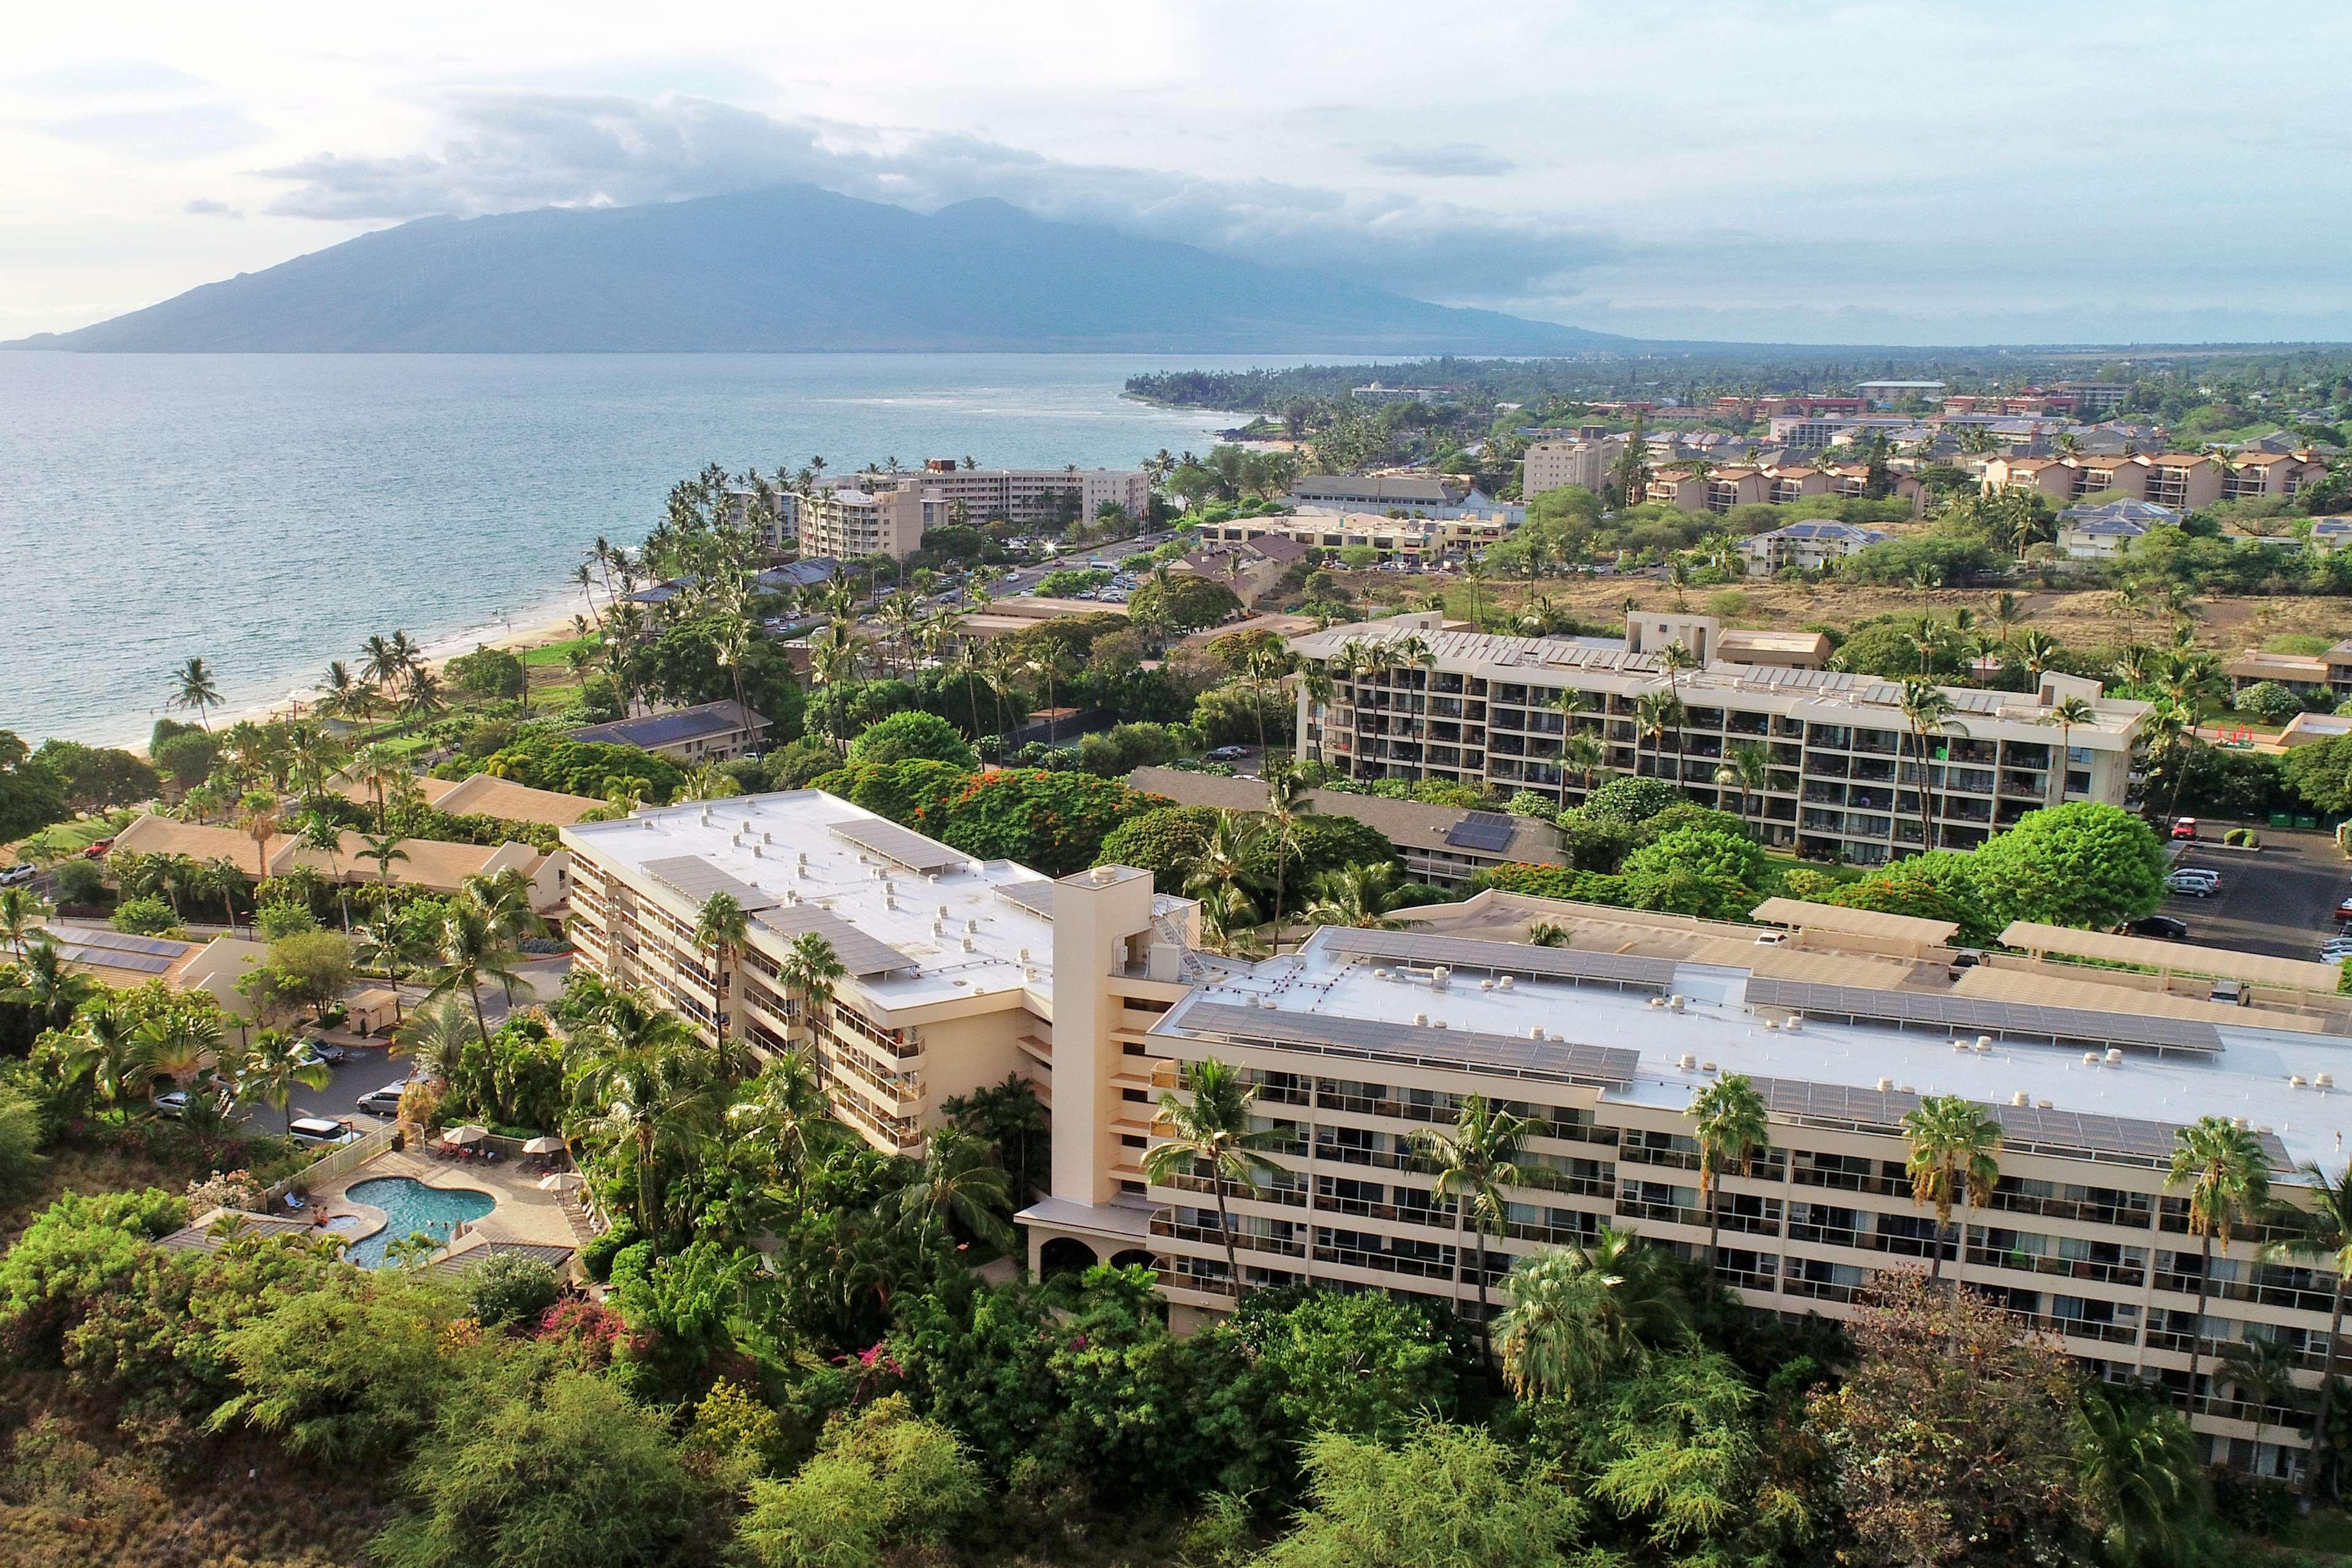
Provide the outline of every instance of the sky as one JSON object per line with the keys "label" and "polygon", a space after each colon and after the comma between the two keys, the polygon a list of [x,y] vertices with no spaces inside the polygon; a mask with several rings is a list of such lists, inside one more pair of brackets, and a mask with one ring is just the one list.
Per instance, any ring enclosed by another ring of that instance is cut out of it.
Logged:
{"label": "sky", "polygon": [[1279,266],[1327,269],[1414,296],[1649,338],[1864,343],[2100,342],[2352,340],[2352,121],[2328,76],[2352,51],[2352,5],[2278,3],[2247,28],[2204,4],[1888,0],[1411,5],[1390,0],[1085,4],[479,4],[169,5],[121,0],[104,5],[22,7],[0,25],[0,339],[79,326],[424,215],[670,200],[795,180],[926,211],[977,196]]}

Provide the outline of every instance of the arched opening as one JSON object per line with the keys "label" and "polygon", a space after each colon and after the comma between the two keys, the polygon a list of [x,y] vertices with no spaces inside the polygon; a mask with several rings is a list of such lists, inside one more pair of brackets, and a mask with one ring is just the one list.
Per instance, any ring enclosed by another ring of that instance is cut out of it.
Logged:
{"label": "arched opening", "polygon": [[1045,1242],[1040,1251],[1040,1274],[1043,1279],[1068,1273],[1080,1273],[1098,1263],[1098,1256],[1089,1245],[1072,1237],[1057,1236]]}
{"label": "arched opening", "polygon": [[1110,1260],[1112,1266],[1120,1268],[1139,1267],[1157,1272],[1164,1266],[1159,1258],[1146,1250],[1138,1248],[1128,1248],[1114,1254]]}

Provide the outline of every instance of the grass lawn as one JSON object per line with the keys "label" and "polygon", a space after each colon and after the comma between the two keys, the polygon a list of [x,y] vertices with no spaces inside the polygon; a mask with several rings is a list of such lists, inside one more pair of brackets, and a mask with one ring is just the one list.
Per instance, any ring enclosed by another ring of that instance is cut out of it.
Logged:
{"label": "grass lawn", "polygon": [[138,815],[134,810],[123,809],[110,813],[52,825],[19,842],[14,848],[14,858],[48,862],[73,857],[100,840],[112,837]]}
{"label": "grass lawn", "polygon": [[562,667],[567,655],[575,648],[595,652],[602,647],[601,637],[592,635],[585,637],[569,639],[520,652],[517,657],[526,668]]}

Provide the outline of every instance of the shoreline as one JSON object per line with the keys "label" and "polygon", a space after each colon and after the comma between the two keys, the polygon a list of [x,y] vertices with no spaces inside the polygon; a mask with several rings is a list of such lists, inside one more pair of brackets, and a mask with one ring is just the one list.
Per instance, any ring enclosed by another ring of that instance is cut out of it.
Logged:
{"label": "shoreline", "polygon": [[[572,610],[558,610],[562,598],[544,598],[516,615],[484,622],[419,643],[422,662],[438,675],[452,659],[485,647],[517,653],[572,640],[575,636]],[[268,699],[214,710],[207,717],[224,728],[244,721],[266,722],[299,717],[315,704],[320,688],[314,683]],[[112,745],[145,759],[154,721],[152,718],[143,731],[124,730],[122,739],[90,742],[100,745]],[[155,715],[184,720],[184,712],[170,711]],[[576,599],[576,587],[565,596]]]}

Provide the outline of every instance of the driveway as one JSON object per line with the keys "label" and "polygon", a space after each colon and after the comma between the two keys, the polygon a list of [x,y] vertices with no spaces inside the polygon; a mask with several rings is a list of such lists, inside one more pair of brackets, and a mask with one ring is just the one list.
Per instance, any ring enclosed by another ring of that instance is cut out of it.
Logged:
{"label": "driveway", "polygon": [[2259,829],[2263,848],[2253,853],[2222,848],[2215,838],[2189,845],[2177,864],[2218,871],[2222,890],[2209,899],[2175,895],[2168,899],[2163,912],[2189,921],[2191,942],[2267,955],[2315,962],[2320,943],[2337,931],[2332,913],[2338,900],[2352,890],[2352,867],[2328,834]]}

